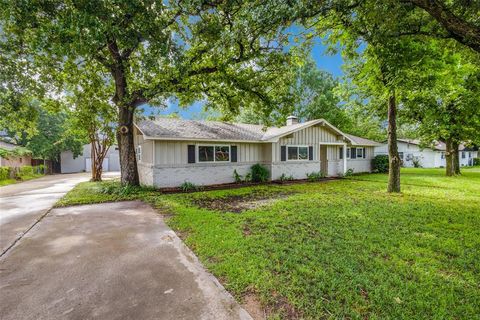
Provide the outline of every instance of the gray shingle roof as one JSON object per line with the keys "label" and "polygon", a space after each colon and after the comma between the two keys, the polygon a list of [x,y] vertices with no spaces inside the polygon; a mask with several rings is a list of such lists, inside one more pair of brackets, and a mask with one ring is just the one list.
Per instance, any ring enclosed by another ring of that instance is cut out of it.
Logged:
{"label": "gray shingle roof", "polygon": [[136,124],[143,134],[149,137],[158,137],[175,139],[176,138],[186,139],[219,140],[246,141],[257,141],[261,140],[264,133],[264,126],[260,125],[244,124],[237,124],[214,121],[205,121],[189,120],[166,118],[157,118],[154,120],[143,120]]}
{"label": "gray shingle roof", "polygon": [[17,146],[18,145],[7,142],[3,141],[0,141],[0,148],[2,148],[8,150],[12,150],[16,148]]}
{"label": "gray shingle roof", "polygon": [[[146,137],[166,139],[199,140],[239,141],[246,141],[263,142],[272,140],[300,129],[305,128],[318,123],[325,123],[329,125],[325,120],[321,119],[313,120],[288,126],[278,127],[267,127],[259,125],[213,121],[188,120],[171,118],[164,118],[158,117],[153,120],[145,119],[135,124]],[[377,142],[359,137],[345,134],[355,145],[365,145],[370,146],[378,145]],[[338,129],[330,125],[332,129],[341,133]]]}
{"label": "gray shingle roof", "polygon": [[353,141],[353,144],[357,145],[370,146],[379,146],[380,144],[378,142],[364,138],[349,134],[345,134],[349,139]]}

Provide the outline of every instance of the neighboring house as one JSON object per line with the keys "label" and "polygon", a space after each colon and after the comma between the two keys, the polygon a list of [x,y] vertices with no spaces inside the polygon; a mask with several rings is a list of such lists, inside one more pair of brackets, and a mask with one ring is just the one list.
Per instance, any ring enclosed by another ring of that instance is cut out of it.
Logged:
{"label": "neighboring house", "polygon": [[379,143],[343,133],[323,119],[314,120],[299,124],[296,117],[290,116],[287,121],[287,125],[282,127],[265,127],[261,125],[244,124],[209,121],[200,121],[163,118],[152,120],[145,120],[135,124],[135,144],[140,180],[142,184],[160,187],[176,187],[187,181],[200,185],[230,183],[234,181],[233,175],[234,169],[241,175],[246,175],[254,164],[259,163],[269,168],[271,180],[277,180],[284,174],[295,179],[305,179],[307,173],[322,171],[328,176],[342,175],[350,168],[355,172],[371,172],[371,161],[374,155],[374,147]]}
{"label": "neighboring house", "polygon": [[[445,143],[439,142],[430,148],[426,147],[422,148],[419,140],[407,139],[397,139],[399,155],[405,167],[413,167],[416,160],[420,166],[426,168],[445,167],[446,165],[445,153],[446,149]],[[460,166],[469,166],[473,165],[473,159],[478,157],[478,150],[466,147],[462,144],[459,148],[459,158]],[[375,148],[375,155],[382,154],[388,154],[388,145],[385,143]]]}
{"label": "neighboring house", "polygon": [[[0,166],[17,167],[25,166],[29,166],[31,165],[32,157],[28,155],[20,156],[14,156],[2,157],[0,154]],[[9,142],[1,141],[0,142],[0,148],[3,149],[10,151],[20,146]]]}
{"label": "neighboring house", "polygon": [[[61,153],[60,161],[61,165],[61,173],[68,173],[87,172],[91,172],[91,144],[87,144],[83,146],[83,150],[82,154],[74,158],[72,151],[65,151]],[[103,162],[103,172],[114,171],[120,171],[119,156],[118,148],[115,144],[109,148],[109,149],[105,158]]]}

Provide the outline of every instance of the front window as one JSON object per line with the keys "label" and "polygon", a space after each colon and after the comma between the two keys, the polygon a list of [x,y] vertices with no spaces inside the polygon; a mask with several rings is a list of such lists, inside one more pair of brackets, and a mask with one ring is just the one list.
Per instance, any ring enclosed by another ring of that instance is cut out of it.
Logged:
{"label": "front window", "polygon": [[465,159],[465,152],[462,152],[462,159]]}
{"label": "front window", "polygon": [[226,162],[230,161],[230,146],[199,146],[198,149],[198,156],[199,162]]}
{"label": "front window", "polygon": [[287,152],[288,160],[308,160],[309,158],[309,150],[308,146],[288,146],[287,148]]}
{"label": "front window", "polygon": [[445,159],[445,152],[441,152],[441,159]]}
{"label": "front window", "polygon": [[399,152],[399,156],[402,161],[403,161],[404,157],[404,153],[403,152]]}
{"label": "front window", "polygon": [[357,158],[363,158],[363,148],[357,148],[356,151]]}

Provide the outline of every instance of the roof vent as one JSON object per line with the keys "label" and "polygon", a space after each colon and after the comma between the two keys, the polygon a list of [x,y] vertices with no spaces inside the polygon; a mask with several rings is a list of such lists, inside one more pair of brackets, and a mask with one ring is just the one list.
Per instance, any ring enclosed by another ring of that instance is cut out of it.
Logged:
{"label": "roof vent", "polygon": [[286,125],[288,126],[292,125],[297,124],[299,123],[298,118],[298,117],[291,115],[287,117],[287,120]]}

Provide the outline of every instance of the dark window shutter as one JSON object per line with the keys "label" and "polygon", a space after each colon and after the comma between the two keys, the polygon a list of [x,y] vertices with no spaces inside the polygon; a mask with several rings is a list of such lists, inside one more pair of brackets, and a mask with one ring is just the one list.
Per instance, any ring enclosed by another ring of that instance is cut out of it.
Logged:
{"label": "dark window shutter", "polygon": [[356,148],[351,148],[351,159],[356,159]]}
{"label": "dark window shutter", "polygon": [[363,151],[363,158],[366,159],[366,149],[364,146]]}
{"label": "dark window shutter", "polygon": [[309,160],[312,161],[313,159],[313,146],[309,146]]}
{"label": "dark window shutter", "polygon": [[281,161],[286,161],[286,146],[281,146]]}
{"label": "dark window shutter", "polygon": [[230,156],[231,162],[237,162],[237,146],[231,146],[231,152]]}
{"label": "dark window shutter", "polygon": [[188,145],[188,163],[195,163],[195,145]]}
{"label": "dark window shutter", "polygon": [[339,159],[343,159],[343,147],[339,147]]}

